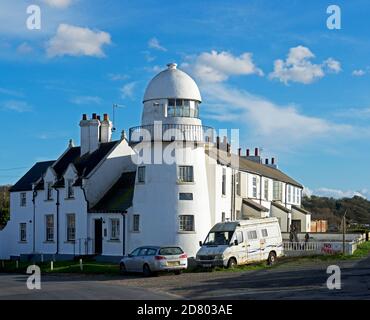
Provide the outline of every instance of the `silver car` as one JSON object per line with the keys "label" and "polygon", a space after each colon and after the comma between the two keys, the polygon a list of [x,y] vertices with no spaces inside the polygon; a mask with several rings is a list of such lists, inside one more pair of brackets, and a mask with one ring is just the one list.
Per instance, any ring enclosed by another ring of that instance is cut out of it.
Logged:
{"label": "silver car", "polygon": [[146,276],[162,271],[173,271],[177,274],[180,274],[182,270],[186,269],[188,264],[187,255],[180,247],[174,246],[142,246],[132,251],[128,256],[124,256],[120,262],[120,269],[122,273],[131,272],[142,272]]}

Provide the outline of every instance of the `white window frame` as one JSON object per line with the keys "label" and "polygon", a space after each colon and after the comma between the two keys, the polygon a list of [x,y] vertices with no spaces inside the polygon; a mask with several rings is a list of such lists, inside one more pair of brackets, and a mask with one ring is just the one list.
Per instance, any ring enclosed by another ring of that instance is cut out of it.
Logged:
{"label": "white window frame", "polygon": [[26,207],[27,205],[27,193],[25,192],[21,192],[20,195],[20,206],[22,207]]}
{"label": "white window frame", "polygon": [[74,198],[74,190],[73,183],[74,183],[73,179],[68,179],[66,184],[67,198],[69,199]]}
{"label": "white window frame", "polygon": [[280,201],[282,200],[282,185],[281,181],[274,180],[273,183],[273,200]]}
{"label": "white window frame", "polygon": [[139,166],[138,169],[138,183],[145,183],[146,167],[144,166]]}
{"label": "white window frame", "polygon": [[52,187],[53,183],[51,182],[47,182],[46,185],[46,200],[53,200],[53,189]]}
{"label": "white window frame", "polygon": [[249,230],[247,233],[247,238],[250,240],[254,240],[258,239],[258,237],[257,230]]}
{"label": "white window frame", "polygon": [[[48,242],[53,242],[54,240],[54,215],[52,214],[47,214],[49,215],[45,215],[45,241]],[[52,222],[52,224],[50,227],[48,218],[51,218]]]}
{"label": "white window frame", "polygon": [[253,198],[257,198],[258,194],[257,189],[257,177],[255,176],[253,176],[252,181],[252,196]]}
{"label": "white window frame", "polygon": [[268,202],[269,196],[269,180],[265,178],[264,183],[264,200],[267,200]]}
{"label": "white window frame", "polygon": [[[76,239],[76,216],[74,213],[70,213],[66,215],[66,226],[67,238],[67,242],[74,242]],[[71,217],[73,217],[73,220],[70,220]],[[73,221],[73,224],[70,223]]]}
{"label": "white window frame", "polygon": [[110,221],[110,229],[111,231],[110,236],[110,240],[120,240],[120,219],[118,218],[111,218]]}
{"label": "white window frame", "polygon": [[139,214],[135,214],[133,215],[132,226],[132,231],[135,232],[140,232],[140,216]]}
{"label": "white window frame", "polygon": [[287,187],[287,202],[291,203],[291,187],[289,184]]}
{"label": "white window frame", "polygon": [[27,242],[27,223],[20,223],[19,226],[19,241],[22,242]]}
{"label": "white window frame", "polygon": [[183,183],[193,183],[194,181],[194,167],[189,165],[182,165],[178,166],[178,182]]}
{"label": "white window frame", "polygon": [[179,232],[194,232],[195,230],[195,220],[194,215],[179,215]]}

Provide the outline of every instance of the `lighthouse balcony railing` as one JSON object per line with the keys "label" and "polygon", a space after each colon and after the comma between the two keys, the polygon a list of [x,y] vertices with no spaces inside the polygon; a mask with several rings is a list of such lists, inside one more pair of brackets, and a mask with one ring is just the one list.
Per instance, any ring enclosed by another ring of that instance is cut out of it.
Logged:
{"label": "lighthouse balcony railing", "polygon": [[200,125],[178,124],[158,124],[153,125],[146,125],[134,127],[130,128],[129,133],[129,143],[138,143],[144,141],[159,141],[157,140],[166,141],[187,141],[202,142],[206,143],[210,142],[214,142],[215,136],[215,129],[211,127]]}

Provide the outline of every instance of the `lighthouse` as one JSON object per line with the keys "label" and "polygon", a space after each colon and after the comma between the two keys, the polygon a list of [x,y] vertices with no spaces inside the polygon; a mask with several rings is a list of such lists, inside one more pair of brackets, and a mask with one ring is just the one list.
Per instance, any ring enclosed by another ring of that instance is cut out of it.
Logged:
{"label": "lighthouse", "polygon": [[199,247],[199,241],[203,241],[211,226],[211,218],[205,149],[213,140],[213,129],[202,125],[200,117],[200,107],[202,100],[198,86],[188,74],[178,69],[176,63],[169,63],[166,69],[159,73],[149,82],[144,95],[141,125],[130,129],[129,138],[130,145],[136,152],[138,160],[132,211],[128,220],[128,242],[130,246],[129,250],[144,245],[180,245],[190,257],[194,257]]}

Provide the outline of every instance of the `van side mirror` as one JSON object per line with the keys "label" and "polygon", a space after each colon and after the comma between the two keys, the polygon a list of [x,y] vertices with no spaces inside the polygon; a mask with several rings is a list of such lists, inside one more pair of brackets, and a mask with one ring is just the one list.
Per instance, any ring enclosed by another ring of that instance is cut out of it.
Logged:
{"label": "van side mirror", "polygon": [[234,245],[237,246],[239,245],[237,244],[239,244],[237,239],[234,240]]}
{"label": "van side mirror", "polygon": [[202,241],[199,241],[199,246],[202,247]]}

